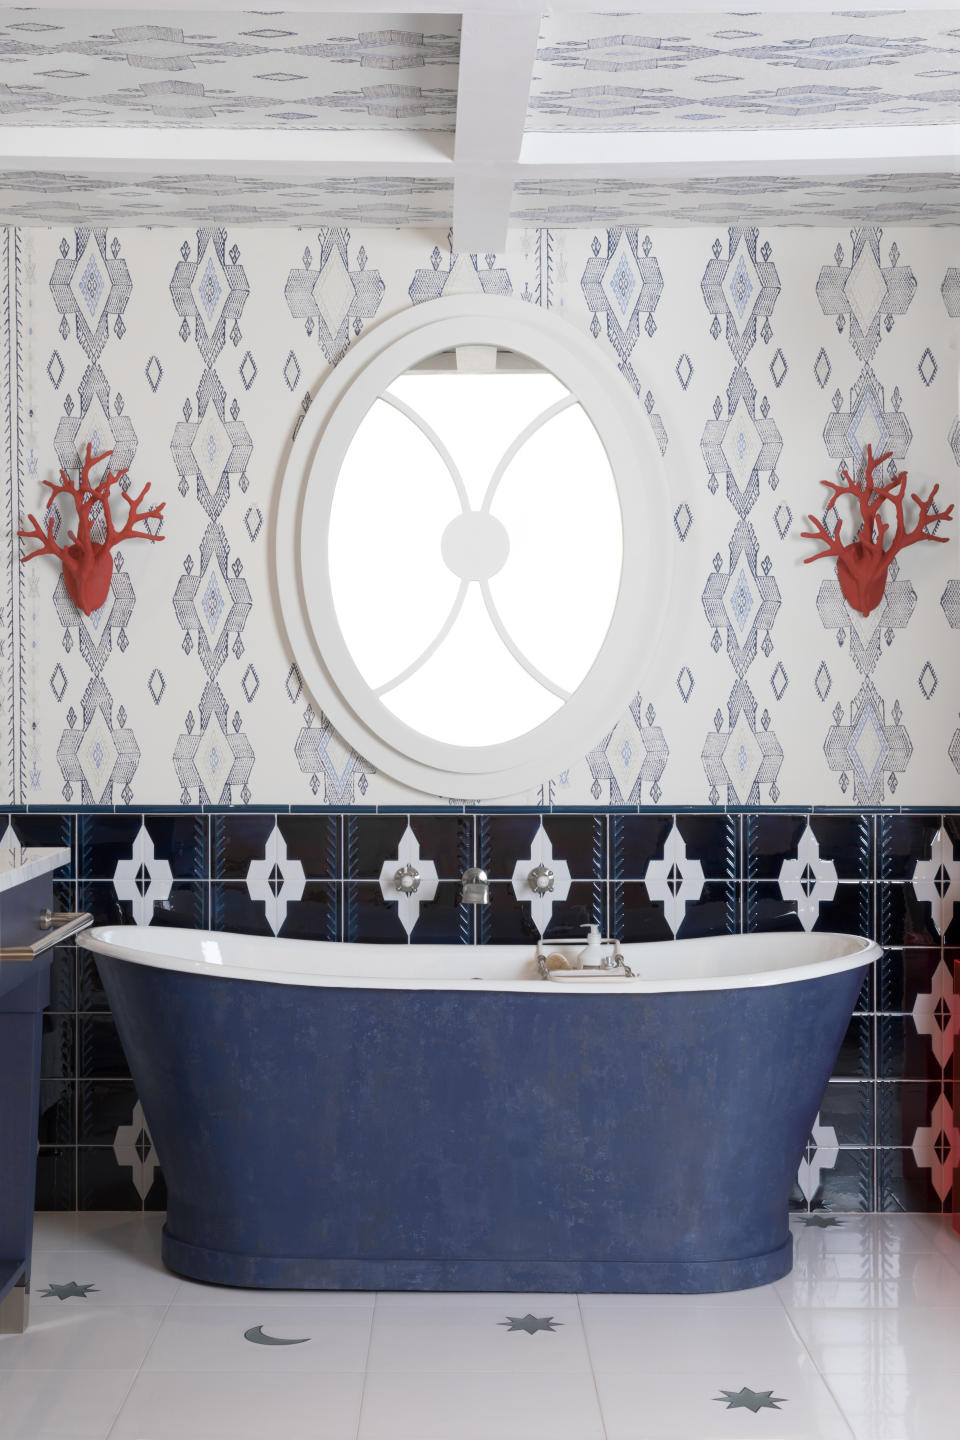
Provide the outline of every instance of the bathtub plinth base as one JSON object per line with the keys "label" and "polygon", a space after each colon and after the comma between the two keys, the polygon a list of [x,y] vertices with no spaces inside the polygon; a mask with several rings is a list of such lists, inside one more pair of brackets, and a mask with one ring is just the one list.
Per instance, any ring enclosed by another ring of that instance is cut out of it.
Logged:
{"label": "bathtub plinth base", "polygon": [[345,1258],[293,1258],[246,1256],[194,1246],[174,1238],[164,1229],[162,1243],[162,1260],[173,1272],[199,1282],[244,1288],[316,1290],[607,1293],[701,1293],[741,1290],[771,1283],[789,1273],[792,1266],[792,1236],[772,1252],[743,1258],[707,1261],[594,1262],[590,1261],[404,1260]]}

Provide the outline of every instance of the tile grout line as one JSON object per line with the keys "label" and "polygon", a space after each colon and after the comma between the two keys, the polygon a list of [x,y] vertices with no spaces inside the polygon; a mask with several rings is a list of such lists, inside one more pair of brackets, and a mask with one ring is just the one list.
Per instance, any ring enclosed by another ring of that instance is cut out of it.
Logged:
{"label": "tile grout line", "polygon": [[[182,1282],[180,1282],[163,1309],[163,1313],[159,1318],[156,1329],[141,1359],[134,1372],[129,1385],[126,1389],[118,1407],[105,1433],[104,1440],[109,1440],[118,1423],[133,1388],[140,1376],[146,1359],[152,1350],[160,1330],[167,1318],[175,1297],[181,1287]],[[98,1244],[93,1253],[101,1252],[102,1247]]]}
{"label": "tile grout line", "polygon": [[592,1354],[583,1312],[581,1295],[579,1292],[575,1295],[584,1343],[586,1349],[600,1420],[603,1440],[608,1440],[608,1434],[602,1401],[600,1395],[597,1375],[593,1365]]}
{"label": "tile grout line", "polygon": [[134,1386],[140,1374],[140,1367],[138,1367],[131,1379],[129,1385],[126,1389],[118,1407],[104,1435],[104,1440],[109,1440],[114,1432]]}
{"label": "tile grout line", "polygon": [[821,1370],[794,1321],[790,1309],[780,1289],[775,1285],[776,1294],[790,1328],[810,1362],[814,1371],[823,1384],[849,1432],[849,1440],[859,1440],[853,1425],[844,1408],[835,1394],[826,1375]]}
{"label": "tile grout line", "polygon": [[362,1373],[360,1400],[357,1413],[356,1440],[359,1440],[362,1425],[363,1413],[373,1336],[380,1296],[380,1292],[374,1292],[374,1302],[370,1312],[370,1321],[367,1344]]}

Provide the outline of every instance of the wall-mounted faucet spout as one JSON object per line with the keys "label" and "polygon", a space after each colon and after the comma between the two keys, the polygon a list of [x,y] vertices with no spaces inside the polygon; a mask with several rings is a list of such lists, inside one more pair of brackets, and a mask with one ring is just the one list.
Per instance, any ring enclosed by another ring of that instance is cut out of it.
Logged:
{"label": "wall-mounted faucet spout", "polygon": [[480,868],[470,868],[463,873],[462,880],[461,903],[473,905],[485,905],[489,903],[489,884],[486,872]]}

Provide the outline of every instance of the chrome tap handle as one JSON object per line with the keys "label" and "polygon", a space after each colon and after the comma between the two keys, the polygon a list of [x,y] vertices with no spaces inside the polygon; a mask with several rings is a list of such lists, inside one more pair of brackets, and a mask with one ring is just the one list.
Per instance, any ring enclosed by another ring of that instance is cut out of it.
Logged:
{"label": "chrome tap handle", "polygon": [[555,878],[553,870],[541,863],[532,869],[529,873],[527,879],[528,886],[536,895],[543,895],[553,891]]}
{"label": "chrome tap handle", "polygon": [[421,874],[413,865],[408,863],[398,869],[394,876],[394,885],[396,890],[402,894],[407,895],[415,894],[419,889],[421,881]]}

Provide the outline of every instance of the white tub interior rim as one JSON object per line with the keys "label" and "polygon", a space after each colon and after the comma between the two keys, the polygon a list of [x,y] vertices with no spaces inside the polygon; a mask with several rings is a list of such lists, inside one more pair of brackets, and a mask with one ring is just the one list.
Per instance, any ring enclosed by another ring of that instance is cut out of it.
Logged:
{"label": "white tub interior rim", "polygon": [[[602,978],[571,986],[546,982],[537,974],[535,945],[381,944],[298,940],[169,927],[129,926],[97,926],[78,936],[79,943],[90,951],[154,968],[204,976],[314,987],[414,990],[481,990],[552,995],[704,991],[768,986],[824,977],[874,962],[882,951],[868,938],[824,932],[780,932],[622,945],[620,950],[637,979],[614,984]],[[545,940],[544,950],[573,955],[583,942],[565,945]]]}

